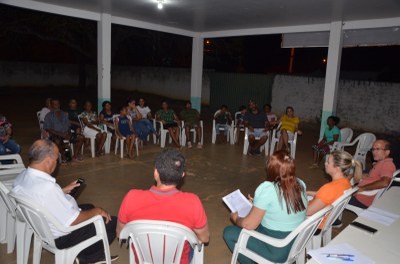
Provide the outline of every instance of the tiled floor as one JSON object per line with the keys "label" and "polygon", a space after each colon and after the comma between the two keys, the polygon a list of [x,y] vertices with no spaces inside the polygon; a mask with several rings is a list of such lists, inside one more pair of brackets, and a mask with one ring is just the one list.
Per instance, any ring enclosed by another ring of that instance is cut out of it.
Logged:
{"label": "tiled floor", "polygon": [[[183,190],[196,193],[201,199],[207,213],[211,234],[211,240],[205,251],[205,263],[229,263],[231,255],[222,238],[222,232],[224,227],[229,224],[229,211],[223,204],[221,198],[226,194],[240,187],[244,194],[253,193],[258,184],[262,181],[265,174],[265,157],[243,156],[242,151],[243,146],[231,145],[225,143],[212,145],[210,133],[206,133],[204,150],[199,150],[195,148],[182,150],[187,159],[187,171]],[[122,159],[117,155],[112,154],[93,159],[89,157],[89,151],[86,151],[84,162],[60,166],[55,175],[58,182],[62,186],[80,177],[86,179],[87,186],[78,199],[79,204],[89,202],[104,208],[114,215],[118,213],[119,206],[125,193],[132,188],[147,189],[153,184],[153,158],[160,150],[159,146],[148,144],[140,152],[140,156],[134,160]],[[297,175],[305,181],[309,190],[315,190],[328,180],[321,169],[309,169],[311,151],[310,146],[317,138],[318,132],[314,127],[305,128],[305,134],[299,138],[296,160]],[[111,246],[111,254],[118,254],[121,258],[115,263],[128,263],[128,253],[126,247],[120,247],[117,240]],[[16,263],[16,253],[6,255],[6,245],[2,244],[0,248],[0,264]],[[42,263],[54,263],[54,256],[46,251],[42,253]],[[355,216],[347,212],[344,215],[344,222],[347,223]],[[26,151],[30,144],[25,144],[22,155],[26,161]],[[33,141],[35,137],[31,134],[25,140],[29,143],[29,138]]]}

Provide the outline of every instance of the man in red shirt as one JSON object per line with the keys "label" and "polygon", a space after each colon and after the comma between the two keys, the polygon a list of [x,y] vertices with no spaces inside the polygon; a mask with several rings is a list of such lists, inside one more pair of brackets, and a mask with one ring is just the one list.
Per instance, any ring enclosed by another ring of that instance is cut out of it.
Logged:
{"label": "man in red shirt", "polygon": [[[152,187],[148,190],[132,190],[127,193],[122,202],[118,216],[117,233],[118,237],[125,224],[135,220],[158,220],[175,222],[184,225],[193,230],[200,242],[207,243],[209,240],[209,232],[206,214],[204,209],[198,196],[192,193],[182,192],[176,188],[185,175],[184,169],[185,159],[183,155],[177,150],[168,149],[161,152],[155,159],[154,179],[157,185]],[[182,254],[181,263],[189,263],[189,258],[190,247],[187,243]]]}
{"label": "man in red shirt", "polygon": [[385,188],[390,184],[392,176],[396,169],[394,164],[392,158],[389,158],[390,152],[390,143],[385,140],[376,140],[373,145],[372,150],[373,157],[376,162],[368,174],[364,174],[357,178],[357,177],[354,178],[355,182],[359,182],[358,186],[359,189],[355,196],[354,195],[348,203],[362,208],[368,208],[372,203],[374,199],[375,195],[368,196],[361,193],[364,191],[368,191],[380,189]]}

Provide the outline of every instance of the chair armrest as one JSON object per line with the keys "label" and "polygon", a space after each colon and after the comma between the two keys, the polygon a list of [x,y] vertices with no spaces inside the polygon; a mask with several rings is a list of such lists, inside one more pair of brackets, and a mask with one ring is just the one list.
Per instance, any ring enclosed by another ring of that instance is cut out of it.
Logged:
{"label": "chair armrest", "polygon": [[97,215],[93,217],[80,223],[76,225],[70,226],[66,228],[62,231],[71,232],[78,229],[95,222],[99,221],[103,222],[103,220],[102,216],[98,215]]}
{"label": "chair armrest", "polygon": [[367,196],[371,196],[375,195],[384,189],[385,188],[383,188],[379,189],[371,190],[359,192],[358,194],[366,195]]}
{"label": "chair armrest", "polygon": [[355,143],[356,142],[348,143],[340,142],[336,142],[333,144],[339,148],[341,148],[349,146],[353,146]]}

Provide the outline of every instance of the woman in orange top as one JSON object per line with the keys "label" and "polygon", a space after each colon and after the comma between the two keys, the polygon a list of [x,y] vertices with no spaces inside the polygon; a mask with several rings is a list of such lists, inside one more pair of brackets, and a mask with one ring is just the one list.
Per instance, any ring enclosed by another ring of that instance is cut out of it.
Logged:
{"label": "woman in orange top", "polygon": [[[313,191],[307,191],[307,195],[314,197],[308,204],[307,215],[308,216],[312,215],[325,207],[330,205],[337,199],[347,190],[352,187],[347,177],[354,171],[355,174],[359,174],[362,172],[362,168],[360,162],[353,159],[352,155],[345,151],[336,150],[331,153],[326,160],[325,165],[325,172],[332,177],[332,181],[322,186],[317,192]],[[326,218],[325,218],[320,225],[319,228],[320,230],[325,222]]]}

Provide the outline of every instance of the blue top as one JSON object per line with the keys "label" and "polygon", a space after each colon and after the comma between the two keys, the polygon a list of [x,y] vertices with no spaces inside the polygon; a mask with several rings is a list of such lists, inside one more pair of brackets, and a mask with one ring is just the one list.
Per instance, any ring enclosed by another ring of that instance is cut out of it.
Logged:
{"label": "blue top", "polygon": [[56,111],[52,111],[47,114],[44,120],[44,129],[53,129],[54,131],[64,133],[69,131],[71,126],[68,115],[67,113],[60,110],[56,110],[60,112],[60,116],[58,118],[56,115]]}
{"label": "blue top", "polygon": [[289,232],[293,230],[305,220],[307,208],[306,189],[304,182],[299,179],[298,180],[303,187],[302,199],[306,209],[303,211],[295,213],[291,212],[289,215],[287,212],[286,203],[284,199],[280,197],[278,191],[275,186],[273,182],[266,181],[259,185],[255,192],[254,198],[253,205],[258,208],[266,211],[262,220],[261,224],[262,226],[271,230],[276,230],[284,232]]}
{"label": "blue top", "polygon": [[244,121],[247,121],[251,127],[256,128],[265,128],[268,121],[268,119],[265,113],[258,112],[257,114],[253,114],[252,112],[247,112],[244,117]]}
{"label": "blue top", "polygon": [[125,137],[128,135],[132,135],[134,133],[130,130],[129,123],[130,121],[128,117],[126,116],[119,116],[118,119],[118,128],[120,133]]}
{"label": "blue top", "polygon": [[110,113],[112,114],[107,114],[107,112],[103,110],[99,113],[102,114],[103,114],[104,118],[105,121],[111,123],[113,123],[113,116],[116,114],[113,112]]}
{"label": "blue top", "polygon": [[330,131],[328,125],[325,129],[324,134],[327,142],[335,141],[334,140],[334,135],[339,135],[339,136],[337,141],[341,142],[341,134],[339,128],[337,126],[333,126],[333,127]]}

